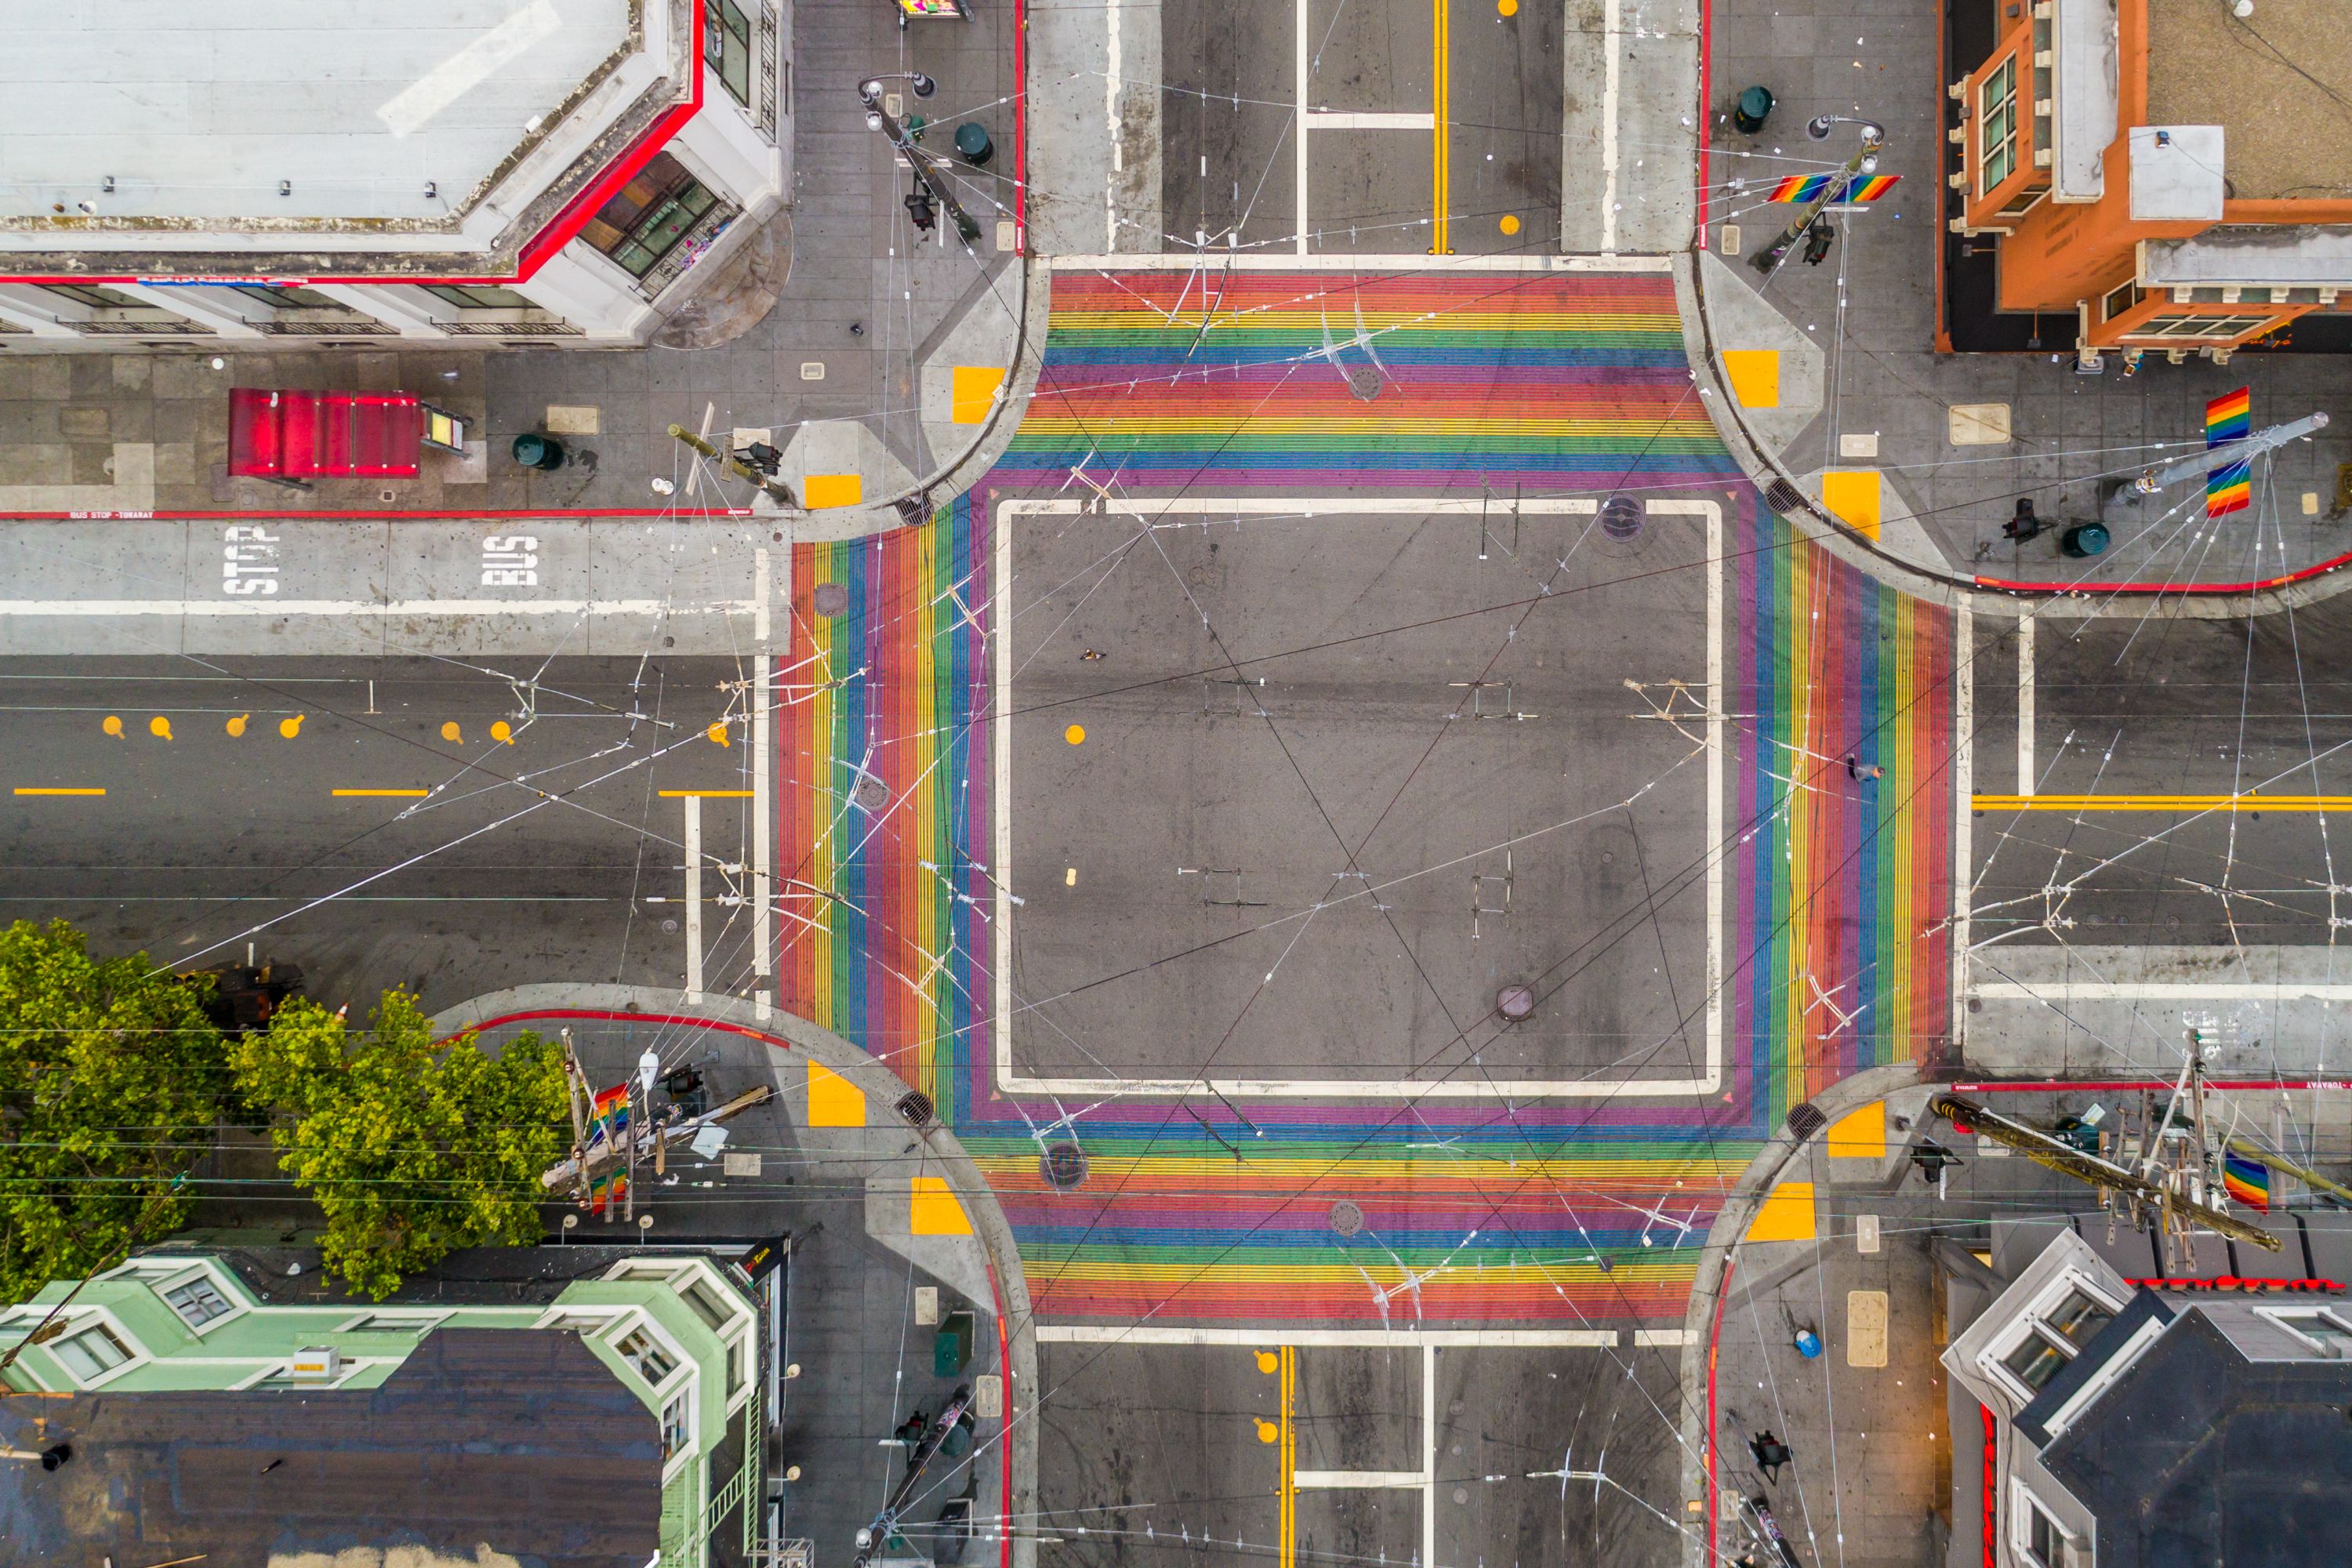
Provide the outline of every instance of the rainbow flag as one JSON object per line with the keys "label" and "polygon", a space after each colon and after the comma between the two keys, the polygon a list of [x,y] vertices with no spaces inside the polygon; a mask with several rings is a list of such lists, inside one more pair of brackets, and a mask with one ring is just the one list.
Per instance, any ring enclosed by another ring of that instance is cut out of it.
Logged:
{"label": "rainbow flag", "polygon": [[2250,387],[2242,387],[2209,401],[2206,415],[2206,446],[2210,448],[2246,438],[2251,431]]}
{"label": "rainbow flag", "polygon": [[[1790,175],[1778,182],[1767,200],[1775,204],[1800,204],[1812,201],[1830,190],[1833,183],[1845,179],[1842,174]],[[1874,202],[1899,183],[1901,175],[1871,175],[1851,184],[1832,199],[1850,203]]]}
{"label": "rainbow flag", "polygon": [[586,1134],[587,1148],[593,1149],[614,1140],[628,1124],[629,1089],[625,1083],[598,1093],[593,1100],[587,1122]]}
{"label": "rainbow flag", "polygon": [[2234,1152],[2224,1152],[2223,1184],[2230,1197],[2246,1206],[2267,1212],[2270,1206],[2270,1172],[2266,1163],[2243,1157]]}
{"label": "rainbow flag", "polygon": [[616,1201],[625,1196],[628,1185],[625,1174],[617,1166],[592,1183],[589,1209],[592,1214],[603,1214]]}
{"label": "rainbow flag", "polygon": [[[2206,443],[2209,449],[2242,440],[2250,434],[2250,388],[2243,387],[2210,401],[2206,412]],[[2250,460],[2239,459],[2209,471],[2206,489],[2206,513],[2212,520],[2251,506]]]}

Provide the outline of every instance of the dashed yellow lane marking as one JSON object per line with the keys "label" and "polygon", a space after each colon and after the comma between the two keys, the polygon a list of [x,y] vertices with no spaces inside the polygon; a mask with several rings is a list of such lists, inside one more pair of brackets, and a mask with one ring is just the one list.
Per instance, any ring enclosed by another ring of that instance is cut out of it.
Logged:
{"label": "dashed yellow lane marking", "polygon": [[108,791],[102,787],[60,787],[18,786],[12,792],[18,796],[104,796]]}
{"label": "dashed yellow lane marking", "polygon": [[123,738],[125,733],[123,722],[120,716],[109,714],[101,721],[101,731],[110,737]]}
{"label": "dashed yellow lane marking", "polygon": [[151,718],[149,724],[149,731],[152,735],[168,742],[174,738],[169,718],[161,715]]}
{"label": "dashed yellow lane marking", "polygon": [[746,789],[723,789],[696,790],[676,789],[657,791],[658,798],[752,798],[755,792]]}
{"label": "dashed yellow lane marking", "polygon": [[232,738],[238,738],[244,736],[251,715],[240,713],[228,719],[224,725],[226,734]]}
{"label": "dashed yellow lane marking", "polygon": [[337,788],[331,791],[334,797],[372,797],[420,798],[427,795],[430,792],[424,788]]}
{"label": "dashed yellow lane marking", "polygon": [[1075,746],[1080,744],[1085,741],[1087,732],[1082,725],[1073,724],[1066,728],[1065,736],[1066,743]]}
{"label": "dashed yellow lane marking", "polygon": [[509,744],[514,743],[514,735],[511,726],[504,720],[494,721],[490,728],[492,738],[499,742]]}

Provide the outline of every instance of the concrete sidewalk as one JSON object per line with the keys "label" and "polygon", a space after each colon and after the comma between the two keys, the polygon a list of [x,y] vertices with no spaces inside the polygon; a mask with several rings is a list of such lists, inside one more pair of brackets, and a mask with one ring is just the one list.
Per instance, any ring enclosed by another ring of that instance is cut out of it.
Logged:
{"label": "concrete sidewalk", "polygon": [[[2227,367],[2199,360],[2171,366],[2154,354],[2128,379],[2112,354],[2104,377],[2075,374],[2072,320],[2040,317],[2047,340],[2039,353],[1959,354],[1933,353],[1945,115],[1937,12],[1885,0],[1740,0],[1713,9],[1704,242],[1712,255],[1700,276],[1714,321],[1718,384],[1780,473],[1819,500],[1824,469],[1864,476],[1835,484],[1876,494],[1880,520],[1861,527],[1884,552],[1933,574],[2035,583],[2112,582],[2235,583],[2289,573],[2352,551],[2352,522],[2332,518],[2336,465],[2352,458],[2344,403],[2348,367],[2339,356],[2242,352]],[[2320,440],[2294,444],[2257,474],[2257,509],[2208,527],[2193,502],[2146,534],[2119,531],[2107,553],[2089,561],[2062,558],[2057,528],[2020,547],[2001,535],[2018,495],[2031,496],[2043,520],[2074,522],[2096,516],[2096,480],[2201,447],[2205,400],[2250,384],[2256,426],[2326,408],[2336,423]],[[1838,224],[1836,248],[1818,268],[1792,258],[1769,282],[1745,264],[1799,209],[1763,201],[1780,176],[1830,170],[1855,146],[1853,128],[1841,125],[1826,143],[1806,139],[1805,121],[1822,112],[1869,116],[1888,132],[1879,172],[1903,176],[1893,195]],[[1748,85],[1767,86],[1778,100],[1761,134],[1743,137],[1729,124],[1729,105]]]}
{"label": "concrete sidewalk", "polygon": [[[790,205],[740,257],[725,261],[646,349],[620,351],[431,349],[268,353],[136,351],[0,358],[0,515],[51,511],[457,510],[660,508],[652,479],[683,480],[688,455],[665,434],[667,425],[759,431],[786,453],[783,474],[798,491],[832,505],[883,503],[946,470],[988,430],[1020,345],[1024,279],[1014,219],[1017,148],[1012,7],[976,5],[971,20],[895,24],[889,8],[868,0],[798,0],[792,39],[795,188]],[[428,451],[415,479],[323,479],[309,491],[226,475],[230,387],[406,391],[467,418],[481,450],[463,459]],[[924,143],[945,155],[955,124],[970,120],[988,129],[995,152],[984,169],[957,163],[960,198],[981,225],[976,246],[919,244],[901,202],[911,180],[880,134],[866,129],[856,87],[864,77],[921,70],[940,83],[933,99],[906,101],[933,125]],[[553,472],[525,469],[508,455],[512,437],[526,431],[556,434],[572,459]],[[699,500],[748,504],[747,486],[702,487]]]}

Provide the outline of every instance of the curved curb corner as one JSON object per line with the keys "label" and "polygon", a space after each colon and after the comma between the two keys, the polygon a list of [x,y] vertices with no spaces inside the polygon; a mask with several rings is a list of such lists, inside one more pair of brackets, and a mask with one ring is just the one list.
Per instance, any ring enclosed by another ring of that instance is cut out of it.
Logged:
{"label": "curved curb corner", "polygon": [[[432,1021],[437,1038],[524,1016],[618,1018],[628,1016],[710,1026],[794,1050],[855,1083],[872,1103],[895,1104],[909,1087],[872,1057],[837,1035],[797,1016],[773,1010],[761,1018],[751,1003],[706,993],[696,1001],[673,989],[601,984],[539,984],[493,991],[436,1014]],[[952,1131],[935,1119],[924,1128],[908,1128],[949,1173],[952,1189],[971,1216],[1003,1299],[997,1304],[1009,1370],[1005,1428],[1012,1440],[1010,1517],[1034,1517],[1038,1507],[1039,1381],[1034,1310],[1013,1230],[993,1191]],[[1032,1532],[1014,1535],[1010,1542],[1012,1568],[1035,1568],[1036,1542]]]}
{"label": "curved curb corner", "polygon": [[[1806,1145],[1783,1125],[1752,1159],[1737,1181],[1710,1228],[1686,1306],[1683,1358],[1679,1376],[1685,1497],[1700,1500],[1705,1531],[1685,1533],[1684,1559],[1687,1568],[1710,1568],[1710,1544],[1717,1535],[1719,1492],[1705,1457],[1713,1452],[1715,1415],[1713,1379],[1717,1336],[1738,1247],[1763,1201]],[[1831,1124],[1855,1110],[1926,1081],[1916,1064],[1909,1061],[1855,1073],[1828,1089],[1810,1101]]]}

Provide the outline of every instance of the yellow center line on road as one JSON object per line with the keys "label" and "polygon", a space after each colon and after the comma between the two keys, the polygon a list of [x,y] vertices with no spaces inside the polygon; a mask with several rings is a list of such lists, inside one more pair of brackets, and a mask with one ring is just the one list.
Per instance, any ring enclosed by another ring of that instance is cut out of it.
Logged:
{"label": "yellow center line on road", "polygon": [[1278,1448],[1281,1479],[1278,1515],[1278,1568],[1296,1568],[1296,1512],[1297,1476],[1293,1412],[1296,1381],[1296,1349],[1286,1345],[1279,1347],[1279,1431]]}
{"label": "yellow center line on road", "polygon": [[1976,795],[1970,798],[1973,810],[2061,811],[2074,813],[2108,812],[2195,813],[2220,809],[2313,813],[2352,810],[2352,795],[2267,795],[2251,792],[2239,795]]}
{"label": "yellow center line on road", "polygon": [[657,791],[658,798],[753,798],[754,791],[747,789],[714,789],[698,790],[670,789]]}
{"label": "yellow center line on road", "polygon": [[1450,209],[1450,150],[1449,146],[1450,68],[1449,0],[1433,0],[1433,235],[1432,254],[1442,256],[1451,254],[1449,216]]}
{"label": "yellow center line on road", "polygon": [[17,786],[12,792],[18,796],[104,796],[108,791],[102,787],[52,787]]}
{"label": "yellow center line on road", "polygon": [[331,791],[334,797],[371,797],[421,798],[428,795],[429,790],[423,788],[337,788]]}

